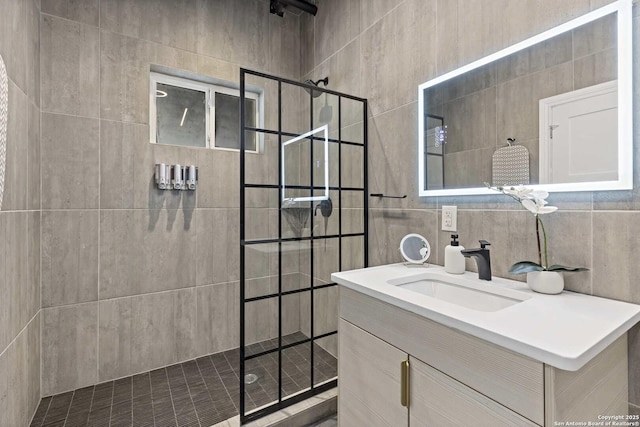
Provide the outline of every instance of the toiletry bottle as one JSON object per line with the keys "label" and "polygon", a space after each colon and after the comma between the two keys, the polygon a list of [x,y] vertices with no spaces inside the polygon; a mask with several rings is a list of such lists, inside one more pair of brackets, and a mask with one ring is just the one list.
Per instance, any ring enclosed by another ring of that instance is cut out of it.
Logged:
{"label": "toiletry bottle", "polygon": [[458,234],[452,234],[451,236],[452,240],[450,244],[446,246],[445,251],[445,255],[444,268],[446,272],[454,274],[463,274],[465,271],[465,259],[461,252],[465,248],[459,244],[458,240]]}

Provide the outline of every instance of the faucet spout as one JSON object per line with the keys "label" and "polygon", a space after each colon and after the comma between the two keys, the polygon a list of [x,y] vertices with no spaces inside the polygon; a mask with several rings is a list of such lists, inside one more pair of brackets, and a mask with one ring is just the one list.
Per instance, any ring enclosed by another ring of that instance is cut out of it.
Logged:
{"label": "faucet spout", "polygon": [[492,279],[490,256],[490,250],[485,247],[490,245],[489,241],[484,240],[480,240],[480,248],[462,250],[461,252],[463,256],[468,258],[472,257],[475,258],[478,269],[479,279],[491,281]]}

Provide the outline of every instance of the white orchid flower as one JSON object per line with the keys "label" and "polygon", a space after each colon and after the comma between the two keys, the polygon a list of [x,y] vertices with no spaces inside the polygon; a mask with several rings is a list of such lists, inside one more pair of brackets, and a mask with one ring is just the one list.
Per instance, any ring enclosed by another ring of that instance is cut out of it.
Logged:
{"label": "white orchid flower", "polygon": [[[538,262],[524,261],[514,264],[509,271],[510,273],[517,274],[534,271],[583,271],[583,268],[575,268],[558,265],[549,266],[548,260],[547,241],[547,235],[540,215],[554,212],[559,209],[554,206],[547,206],[548,202],[546,200],[549,195],[548,191],[540,190],[533,190],[522,185],[509,187],[498,186],[494,187],[485,182],[486,186],[491,189],[502,193],[520,202],[523,207],[534,214],[536,229],[536,233],[538,252]],[[543,242],[541,242],[540,233],[542,230]],[[543,253],[544,255],[544,265],[543,262]]]}
{"label": "white orchid flower", "polygon": [[536,215],[551,213],[557,210],[559,208],[552,206],[546,206],[547,202],[543,199],[525,199],[520,202],[525,208],[531,212]]}
{"label": "white orchid flower", "polygon": [[501,190],[504,194],[517,197],[519,199],[525,199],[529,198],[532,193],[535,192],[531,189],[523,186],[520,186],[516,187],[505,187]]}
{"label": "white orchid flower", "polygon": [[549,194],[547,191],[541,190],[535,190],[530,193],[529,194],[529,198],[533,199],[534,200],[538,200],[545,201],[545,205],[547,202],[544,200],[548,198]]}

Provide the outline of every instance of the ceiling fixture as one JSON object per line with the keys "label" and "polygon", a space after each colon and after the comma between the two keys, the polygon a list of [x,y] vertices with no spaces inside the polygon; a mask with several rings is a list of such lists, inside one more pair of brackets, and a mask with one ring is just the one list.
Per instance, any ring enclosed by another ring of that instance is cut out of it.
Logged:
{"label": "ceiling fixture", "polygon": [[317,6],[307,1],[303,0],[270,0],[270,13],[275,14],[281,17],[285,16],[284,15],[285,9],[297,9],[304,12],[308,13],[314,16],[317,14]]}
{"label": "ceiling fixture", "polygon": [[160,90],[156,90],[156,97],[163,98],[163,97],[167,97],[167,92]]}

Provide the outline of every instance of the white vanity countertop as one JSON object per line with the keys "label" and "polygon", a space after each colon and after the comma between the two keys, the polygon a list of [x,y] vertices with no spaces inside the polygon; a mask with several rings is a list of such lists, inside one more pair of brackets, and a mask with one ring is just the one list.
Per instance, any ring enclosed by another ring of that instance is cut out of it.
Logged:
{"label": "white vanity countertop", "polygon": [[640,305],[633,304],[566,291],[556,295],[546,295],[533,292],[522,282],[494,277],[491,282],[481,281],[483,285],[506,288],[527,294],[528,299],[501,310],[490,312],[474,310],[411,291],[388,283],[425,272],[450,277],[460,277],[477,281],[477,273],[466,272],[462,275],[450,275],[440,266],[407,266],[401,263],[342,272],[332,274],[332,280],[343,286],[461,331],[558,368],[571,371],[576,371],[621,336],[640,320]]}

